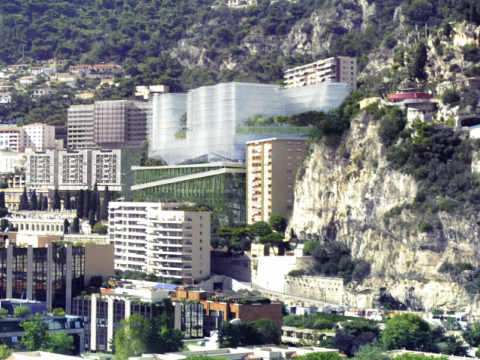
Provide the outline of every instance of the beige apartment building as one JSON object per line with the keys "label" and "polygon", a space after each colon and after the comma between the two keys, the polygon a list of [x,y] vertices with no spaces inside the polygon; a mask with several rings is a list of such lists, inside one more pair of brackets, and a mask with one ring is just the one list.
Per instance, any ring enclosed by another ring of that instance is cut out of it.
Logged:
{"label": "beige apartment building", "polygon": [[[109,230],[110,240],[115,246],[115,269],[146,272],[167,278],[188,279],[200,280],[210,276],[210,212],[195,211],[189,206],[193,204],[176,203],[127,202],[109,202]],[[180,210],[187,205],[191,210]]]}
{"label": "beige apartment building", "polygon": [[286,216],[290,215],[293,209],[294,199],[294,188],[297,171],[301,167],[306,154],[307,144],[305,139],[297,138],[274,138],[248,142],[247,143],[247,223],[250,224],[260,221],[268,222],[270,215],[275,213],[279,213]]}
{"label": "beige apartment building", "polygon": [[357,90],[357,62],[356,58],[346,57],[334,57],[321,60],[315,62],[290,69],[284,72],[284,85],[285,89],[290,89],[305,86],[319,84],[329,82],[348,83],[351,90]]}

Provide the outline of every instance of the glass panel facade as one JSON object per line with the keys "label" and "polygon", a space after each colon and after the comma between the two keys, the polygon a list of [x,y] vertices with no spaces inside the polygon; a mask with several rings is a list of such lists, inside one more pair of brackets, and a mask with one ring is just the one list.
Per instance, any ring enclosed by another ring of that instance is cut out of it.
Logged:
{"label": "glass panel facade", "polygon": [[182,305],[181,329],[185,334],[185,338],[203,338],[203,327],[204,309],[203,304],[189,304],[187,305]]}
{"label": "glass panel facade", "polygon": [[72,247],[72,299],[77,296],[80,295],[83,290],[85,281],[85,247]]}
{"label": "glass panel facade", "polygon": [[109,143],[121,143],[125,142],[126,124],[126,101],[103,101],[95,103],[94,108],[94,141],[96,144]]}
{"label": "glass panel facade", "polygon": [[0,248],[0,298],[4,299],[8,296],[6,296],[7,276],[7,248]]}
{"label": "glass panel facade", "polygon": [[12,291],[12,298],[27,298],[27,248],[18,248],[14,247],[13,250],[13,261],[12,272],[13,276]]}
{"label": "glass panel facade", "polygon": [[33,292],[32,296],[33,300],[42,301],[47,302],[46,294],[47,296],[47,283],[48,261],[48,248],[34,248],[33,251],[33,281],[32,290]]}
{"label": "glass panel facade", "polygon": [[64,246],[52,246],[52,258],[53,262],[52,267],[52,309],[59,308],[65,309],[66,303],[66,276],[67,248]]}

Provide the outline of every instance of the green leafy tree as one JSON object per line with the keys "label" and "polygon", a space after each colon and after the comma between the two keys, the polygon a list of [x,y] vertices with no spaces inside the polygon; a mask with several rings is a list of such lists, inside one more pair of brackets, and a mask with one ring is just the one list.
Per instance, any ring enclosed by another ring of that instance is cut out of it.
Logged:
{"label": "green leafy tree", "polygon": [[70,192],[68,190],[65,192],[64,201],[64,209],[66,210],[70,210],[71,208]]}
{"label": "green leafy tree", "polygon": [[429,338],[430,326],[426,321],[416,315],[407,313],[394,316],[393,318],[389,320],[383,333],[381,339],[385,347],[390,350],[403,348],[411,350],[421,350],[429,345]]}
{"label": "green leafy tree", "polygon": [[30,314],[30,308],[26,306],[19,306],[15,308],[14,309],[14,313],[17,317],[24,318]]}
{"label": "green leafy tree", "polygon": [[10,348],[6,345],[0,345],[0,360],[4,360],[10,356],[14,351],[14,349]]}
{"label": "green leafy tree", "polygon": [[122,320],[122,327],[115,333],[115,339],[116,359],[121,360],[126,360],[131,357],[138,356],[146,352],[147,346],[146,341],[147,337],[145,335],[150,332],[150,325],[144,318],[138,314],[134,314],[129,317]]}
{"label": "green leafy tree", "polygon": [[270,233],[270,234],[260,237],[260,243],[270,247],[273,251],[276,256],[277,254],[275,251],[275,247],[279,248],[278,249],[282,248],[282,247],[284,243],[284,239],[285,235],[280,233]]}
{"label": "green leafy tree", "polygon": [[96,224],[95,224],[92,230],[93,233],[97,233],[101,235],[104,235],[108,233],[108,226],[101,224],[103,223],[98,223]]}
{"label": "green leafy tree", "polygon": [[66,313],[64,309],[60,308],[54,308],[52,312],[54,316],[64,316]]}
{"label": "green leafy tree", "polygon": [[[53,206],[52,204],[53,210],[61,210],[61,201],[59,193],[58,188],[56,188],[54,193],[53,202]],[[47,209],[44,210],[46,210],[48,209],[48,205],[47,205]],[[48,204],[48,202],[46,203]]]}
{"label": "green leafy tree", "polygon": [[78,198],[76,203],[77,209],[77,217],[79,218],[83,218],[84,212],[85,198],[84,194],[84,190],[81,189],[79,192]]}
{"label": "green leafy tree", "polygon": [[0,318],[4,318],[8,316],[9,315],[9,311],[8,310],[4,308],[0,308]]}
{"label": "green leafy tree", "polygon": [[280,233],[284,233],[286,229],[287,225],[287,219],[284,215],[277,213],[270,215],[269,222],[269,224],[273,230],[274,230]]}
{"label": "green leafy tree", "polygon": [[263,221],[259,221],[251,225],[250,229],[250,233],[254,236],[259,236],[261,237],[272,233],[272,229],[269,224]]}
{"label": "green leafy tree", "polygon": [[73,220],[70,233],[73,234],[79,234],[80,230],[80,225],[78,216],[77,218],[76,216]]}
{"label": "green leafy tree", "polygon": [[[65,333],[60,332],[55,334],[49,334],[48,339],[47,347],[46,351],[54,353],[59,354],[69,355],[74,348],[74,337]],[[64,315],[65,313],[62,308],[58,310],[63,310],[58,312],[59,314],[63,312]]]}
{"label": "green leafy tree", "polygon": [[462,336],[464,339],[470,346],[475,347],[479,345],[480,343],[480,322],[474,322],[469,330],[466,330],[462,331]]}
{"label": "green leafy tree", "polygon": [[26,347],[26,351],[33,351],[44,350],[46,345],[48,344],[49,332],[49,325],[42,319],[41,315],[37,313],[35,316],[31,317],[29,321],[24,321],[19,325],[24,328],[25,333],[25,337],[23,338],[23,342]]}
{"label": "green leafy tree", "polygon": [[281,344],[281,339],[278,330],[277,326],[273,320],[269,319],[261,319],[254,322],[255,326],[262,335],[264,344]]}
{"label": "green leafy tree", "polygon": [[361,347],[359,349],[355,354],[355,360],[391,360],[391,358],[382,347],[381,343],[377,342],[372,343],[368,344]]}
{"label": "green leafy tree", "polygon": [[336,352],[314,352],[303,355],[298,356],[294,357],[297,358],[297,357],[301,360],[337,360],[341,359],[338,353]]}
{"label": "green leafy tree", "polygon": [[36,211],[38,210],[38,201],[36,193],[36,190],[34,189],[31,195],[31,210]]}

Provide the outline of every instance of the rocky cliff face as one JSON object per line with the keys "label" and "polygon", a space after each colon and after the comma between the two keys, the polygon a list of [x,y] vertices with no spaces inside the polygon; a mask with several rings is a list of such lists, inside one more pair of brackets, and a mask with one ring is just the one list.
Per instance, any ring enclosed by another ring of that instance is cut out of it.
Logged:
{"label": "rocky cliff face", "polygon": [[305,170],[299,172],[295,193],[296,197],[294,210],[290,223],[297,235],[303,239],[315,238],[322,242],[339,241],[350,248],[354,257],[367,259],[372,265],[371,275],[362,282],[348,284],[345,289],[345,301],[351,305],[366,308],[379,305],[383,302],[397,302],[400,307],[415,310],[426,310],[438,307],[460,311],[478,311],[479,289],[470,282],[470,274],[465,271],[456,278],[437,272],[439,265],[447,260],[451,263],[466,261],[478,267],[479,224],[477,215],[467,219],[442,212],[438,213],[434,223],[435,231],[428,233],[419,232],[419,224],[423,219],[417,214],[404,208],[398,215],[385,222],[385,214],[394,207],[412,203],[419,186],[412,177],[391,169],[385,158],[386,148],[382,143],[377,133],[380,122],[372,120],[369,115],[362,114],[354,120],[348,133],[344,137],[344,144],[334,147],[316,144],[310,157],[305,163]]}

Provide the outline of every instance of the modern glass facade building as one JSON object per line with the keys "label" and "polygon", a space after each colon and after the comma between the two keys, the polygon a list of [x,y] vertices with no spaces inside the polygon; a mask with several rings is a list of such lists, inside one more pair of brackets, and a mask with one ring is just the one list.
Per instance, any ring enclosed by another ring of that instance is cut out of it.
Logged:
{"label": "modern glass facade building", "polygon": [[[308,137],[308,131],[284,126],[271,126],[245,128],[245,121],[250,117],[256,115],[270,116],[287,115],[309,110],[328,111],[338,107],[348,95],[350,86],[346,83],[329,83],[313,85],[306,88],[283,89],[281,86],[249,83],[238,83],[234,82],[202,87],[190,91],[186,94],[169,94],[155,95],[152,100],[152,113],[149,119],[149,156],[153,158],[161,158],[170,165],[203,160],[217,160],[244,163],[246,158],[245,142],[274,137]],[[186,125],[180,122],[181,114],[186,111]]]}
{"label": "modern glass facade building", "polygon": [[207,205],[213,209],[212,220],[214,224],[222,224],[245,223],[246,217],[246,172],[245,165],[233,163],[216,162],[205,164],[174,166],[142,167],[131,167],[135,172],[135,185],[131,187],[137,201],[182,202],[191,202],[201,205]]}

